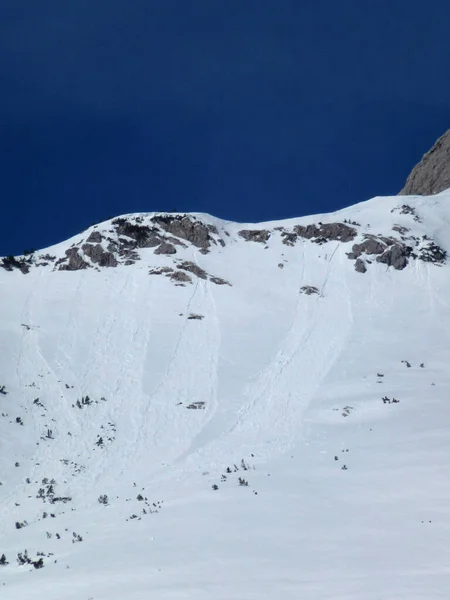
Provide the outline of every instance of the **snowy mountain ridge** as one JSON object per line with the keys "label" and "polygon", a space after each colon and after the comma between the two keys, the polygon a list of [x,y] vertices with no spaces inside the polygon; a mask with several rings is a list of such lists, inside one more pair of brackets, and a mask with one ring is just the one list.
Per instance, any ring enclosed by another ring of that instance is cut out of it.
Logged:
{"label": "snowy mountain ridge", "polygon": [[124,215],[94,226],[64,242],[38,252],[0,259],[0,507],[0,590],[2,599],[66,598],[70,600],[159,599],[341,598],[359,600],[441,598],[450,584],[449,559],[450,508],[448,412],[450,304],[447,254],[450,250],[450,191],[430,197],[378,198],[329,214],[256,224],[237,224],[202,214],[155,213]]}

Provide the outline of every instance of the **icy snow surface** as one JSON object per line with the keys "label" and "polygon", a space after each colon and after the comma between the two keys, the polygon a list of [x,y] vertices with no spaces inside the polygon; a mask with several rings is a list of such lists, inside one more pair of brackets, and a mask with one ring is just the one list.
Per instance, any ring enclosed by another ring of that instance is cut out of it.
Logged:
{"label": "icy snow surface", "polygon": [[[199,222],[214,226],[225,245],[213,242],[207,253],[183,238],[174,255],[154,255],[154,248],[138,248],[135,264],[61,271],[53,263],[31,268],[28,274],[0,268],[0,390],[0,479],[0,552],[9,564],[0,567],[0,600],[279,600],[425,600],[450,597],[450,266],[412,258],[400,271],[369,257],[366,273],[357,273],[347,255],[366,233],[400,238],[393,225],[409,228],[405,236],[431,239],[441,248],[450,252],[450,195],[445,193],[428,198],[377,198],[333,214],[254,225],[223,222],[207,215],[194,215]],[[343,221],[358,222],[356,240],[316,242],[299,237],[292,246],[284,244],[279,228]],[[207,273],[231,284],[219,285],[191,274],[192,282],[178,285],[164,275],[148,274],[151,270],[174,266],[176,261],[192,261]],[[109,221],[41,253],[60,257],[94,231],[112,231]],[[238,231],[257,229],[271,232],[266,242],[248,241]],[[43,558],[44,568],[17,564],[17,554],[26,552],[31,562]],[[303,287],[317,288],[314,293],[301,293]],[[414,212],[399,210],[405,202]]]}

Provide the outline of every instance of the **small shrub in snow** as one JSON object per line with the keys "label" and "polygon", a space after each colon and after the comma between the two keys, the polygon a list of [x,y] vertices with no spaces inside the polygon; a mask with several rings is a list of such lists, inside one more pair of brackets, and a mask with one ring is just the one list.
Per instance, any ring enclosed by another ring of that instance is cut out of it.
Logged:
{"label": "small shrub in snow", "polygon": [[248,481],[247,481],[241,477],[239,477],[238,482],[239,482],[239,486],[248,486]]}
{"label": "small shrub in snow", "polygon": [[99,504],[108,505],[109,499],[108,501],[108,497],[105,493],[105,495],[100,495],[98,499]]}

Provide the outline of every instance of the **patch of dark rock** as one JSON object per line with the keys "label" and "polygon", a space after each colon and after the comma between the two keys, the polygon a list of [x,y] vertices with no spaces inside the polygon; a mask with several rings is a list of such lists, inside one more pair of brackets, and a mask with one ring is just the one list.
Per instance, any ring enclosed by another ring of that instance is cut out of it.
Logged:
{"label": "patch of dark rock", "polygon": [[351,241],[357,236],[357,230],[344,223],[331,223],[325,224],[319,223],[319,225],[311,224],[306,226],[298,225],[294,227],[294,232],[299,236],[303,238],[308,239],[320,244],[330,241],[334,241],[347,242]]}
{"label": "patch of dark rock", "polygon": [[210,247],[211,242],[216,243],[210,233],[217,233],[217,229],[213,226],[208,226],[198,221],[193,217],[185,215],[157,215],[152,218],[152,221],[164,230],[178,238],[184,239],[199,248],[206,250]]}
{"label": "patch of dark rock", "polygon": [[7,256],[2,259],[1,267],[8,271],[12,271],[16,268],[24,274],[26,274],[30,272],[31,259],[26,260],[25,258],[18,259],[14,256]]}
{"label": "patch of dark rock", "polygon": [[40,257],[39,258],[39,259],[51,262],[56,260],[56,256],[48,254],[38,256]]}
{"label": "patch of dark rock", "polygon": [[302,293],[308,295],[319,294],[319,291],[317,287],[313,286],[302,286],[300,289],[300,293]]}
{"label": "patch of dark rock", "polygon": [[92,262],[102,267],[116,267],[118,264],[117,260],[112,252],[105,251],[101,244],[92,244],[86,243],[82,245],[82,249],[86,256],[88,256]]}
{"label": "patch of dark rock", "polygon": [[102,239],[103,239],[101,233],[97,231],[93,231],[88,237],[86,241],[86,243],[101,243]]}
{"label": "patch of dark rock", "polygon": [[352,260],[359,258],[363,254],[374,255],[378,254],[382,254],[386,249],[387,245],[383,242],[373,236],[367,236],[364,241],[359,244],[354,244],[352,248],[352,252],[347,254],[348,258]]}
{"label": "patch of dark rock", "polygon": [[445,264],[447,256],[447,252],[431,240],[427,240],[427,243],[420,248],[418,256],[419,259],[425,262],[428,262],[436,264]]}
{"label": "patch of dark rock", "polygon": [[350,253],[347,253],[348,258],[352,260],[356,260],[354,269],[363,274],[367,270],[366,266],[360,258],[363,254],[368,255],[377,255],[376,261],[391,266],[400,271],[407,266],[409,257],[412,255],[412,247],[404,244],[395,239],[381,236],[377,237],[372,235],[366,235],[364,240],[359,244],[354,244]]}
{"label": "patch of dark rock", "polygon": [[205,408],[205,402],[201,401],[197,401],[199,402],[194,402],[190,404],[186,407],[188,409],[199,410],[204,410]]}
{"label": "patch of dark rock", "polygon": [[123,218],[118,218],[112,222],[116,229],[117,234],[121,236],[125,236],[132,239],[134,242],[133,247],[142,248],[149,248],[158,246],[163,241],[156,228],[132,223]]}
{"label": "patch of dark rock", "polygon": [[408,178],[404,188],[400,191],[399,195],[430,195],[438,193],[450,187],[450,131],[447,131],[444,135],[439,138],[431,149],[427,152],[413,169]]}
{"label": "patch of dark rock", "polygon": [[294,246],[298,238],[297,234],[290,232],[286,231],[282,231],[281,235],[282,237],[282,243],[289,246]]}
{"label": "patch of dark rock", "polygon": [[58,270],[65,271],[73,271],[82,270],[88,268],[89,264],[81,257],[79,253],[78,248],[74,247],[65,251],[66,257],[61,259],[56,262],[56,265],[58,265]]}
{"label": "patch of dark rock", "polygon": [[158,246],[154,252],[154,254],[159,255],[171,255],[176,254],[176,248],[172,244],[165,242],[163,242]]}
{"label": "patch of dark rock", "polygon": [[185,261],[176,267],[179,269],[181,269],[192,273],[198,277],[202,279],[207,279],[207,273],[196,264],[191,261]]}
{"label": "patch of dark rock", "polygon": [[191,277],[186,273],[182,271],[177,271],[171,273],[170,278],[171,280],[180,283],[191,283],[192,281]]}
{"label": "patch of dark rock", "polygon": [[278,263],[278,267],[281,269],[285,268],[284,267],[284,264],[282,263]]}
{"label": "patch of dark rock", "polygon": [[173,269],[169,267],[162,267],[158,268],[155,268],[150,270],[149,273],[151,275],[155,275],[168,274],[173,273]]}
{"label": "patch of dark rock", "polygon": [[367,268],[363,260],[359,258],[357,259],[356,260],[354,265],[355,271],[356,271],[360,273],[365,273],[367,272]]}
{"label": "patch of dark rock", "polygon": [[406,227],[398,225],[394,225],[392,228],[392,230],[397,232],[403,235],[410,231],[410,229]]}
{"label": "patch of dark rock", "polygon": [[271,235],[270,231],[264,230],[242,230],[238,232],[239,236],[246,240],[246,241],[250,241],[260,243],[265,243],[269,240]]}
{"label": "patch of dark rock", "polygon": [[227,281],[221,278],[214,276],[210,276],[209,280],[213,283],[217,285],[227,285],[231,287],[231,284]]}
{"label": "patch of dark rock", "polygon": [[405,204],[404,204],[399,207],[396,207],[391,210],[391,213],[398,212],[399,212],[399,214],[411,215],[415,221],[420,223],[421,221],[414,208],[409,205]]}
{"label": "patch of dark rock", "polygon": [[189,320],[202,320],[204,317],[204,315],[197,314],[193,313],[192,313],[186,318]]}
{"label": "patch of dark rock", "polygon": [[213,224],[208,224],[207,227],[210,232],[216,235],[219,235],[219,233],[216,227],[217,226],[211,225]]}
{"label": "patch of dark rock", "polygon": [[397,270],[401,270],[405,268],[408,264],[408,259],[412,251],[412,247],[397,243],[391,246],[380,255],[376,259],[377,262],[385,264],[389,267],[391,266]]}

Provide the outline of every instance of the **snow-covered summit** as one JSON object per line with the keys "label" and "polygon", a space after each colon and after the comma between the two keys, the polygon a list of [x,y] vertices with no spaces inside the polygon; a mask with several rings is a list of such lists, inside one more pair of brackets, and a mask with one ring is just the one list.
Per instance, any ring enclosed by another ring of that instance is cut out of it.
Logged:
{"label": "snow-covered summit", "polygon": [[205,600],[302,598],[359,600],[443,598],[450,586],[449,429],[450,279],[446,253],[450,251],[450,193],[429,197],[376,198],[331,214],[254,224],[232,223],[201,214],[129,214],[98,224],[66,241],[30,255],[0,259],[0,596],[2,600],[173,599]]}

